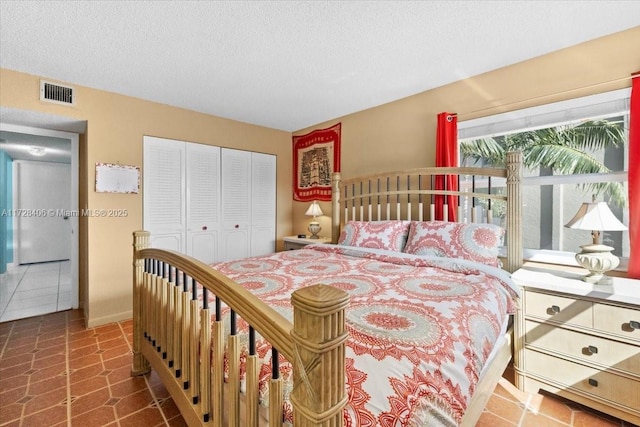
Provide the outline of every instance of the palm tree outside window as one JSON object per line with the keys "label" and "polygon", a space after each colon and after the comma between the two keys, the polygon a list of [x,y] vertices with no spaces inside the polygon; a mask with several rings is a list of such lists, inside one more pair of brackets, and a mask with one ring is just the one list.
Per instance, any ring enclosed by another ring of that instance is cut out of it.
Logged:
{"label": "palm tree outside window", "polygon": [[[614,213],[623,223],[628,224],[628,207],[626,181],[628,167],[628,111],[616,111],[608,116],[588,117],[534,129],[517,129],[497,135],[487,135],[474,138],[464,138],[464,130],[459,141],[461,166],[488,166],[503,167],[506,151],[522,150],[524,167],[523,194],[523,234],[526,257],[545,261],[547,257],[564,260],[558,262],[573,264],[573,253],[579,251],[579,246],[589,239],[588,232],[566,229],[562,226],[572,217],[583,202],[591,201],[592,197],[607,202]],[[603,243],[615,247],[615,254],[623,258],[629,255],[629,243],[628,232],[606,232]],[[493,205],[492,209],[494,218],[499,217],[505,207]]]}

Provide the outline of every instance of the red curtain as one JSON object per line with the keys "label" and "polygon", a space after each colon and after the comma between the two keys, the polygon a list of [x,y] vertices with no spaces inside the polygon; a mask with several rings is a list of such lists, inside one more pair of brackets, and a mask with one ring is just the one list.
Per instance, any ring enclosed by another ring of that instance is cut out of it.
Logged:
{"label": "red curtain", "polygon": [[[457,117],[455,113],[441,112],[437,117],[436,154],[436,167],[458,167],[457,121]],[[457,176],[448,175],[444,176],[436,176],[434,185],[435,189],[454,191],[458,191],[458,183]],[[446,196],[448,207],[448,221],[456,221],[457,208],[458,204],[458,197],[454,196]],[[444,219],[443,210],[445,196],[435,196],[435,219],[440,220]]]}
{"label": "red curtain", "polygon": [[640,163],[640,72],[633,74],[630,108],[629,146],[628,194],[629,204],[629,221],[630,255],[628,269],[628,277],[633,278],[640,278],[640,168],[636,166]]}

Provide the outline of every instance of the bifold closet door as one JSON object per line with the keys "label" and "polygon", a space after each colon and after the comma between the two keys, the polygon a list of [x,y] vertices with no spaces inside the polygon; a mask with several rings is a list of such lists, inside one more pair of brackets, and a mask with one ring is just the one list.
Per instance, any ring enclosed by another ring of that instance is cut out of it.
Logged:
{"label": "bifold closet door", "polygon": [[252,153],[251,176],[251,211],[252,215],[251,219],[250,256],[256,256],[263,255],[275,252],[276,220],[276,156],[259,153]]}
{"label": "bifold closet door", "polygon": [[276,199],[276,156],[272,155],[225,148],[221,150],[222,225],[222,237],[221,258],[226,261],[271,253],[275,251]]}
{"label": "bifold closet door", "polygon": [[221,256],[223,261],[245,258],[250,256],[250,241],[251,199],[251,152],[239,150],[222,148],[221,153],[221,188],[222,202],[221,206],[222,220]]}
{"label": "bifold closet door", "polygon": [[144,136],[143,192],[143,227],[151,233],[151,247],[174,250],[187,254],[206,263],[219,261],[220,201],[220,148],[201,144]]}
{"label": "bifold closet door", "polygon": [[218,246],[220,223],[220,148],[201,144],[186,143],[186,198],[187,218],[186,249],[188,254],[205,263],[212,263],[219,260],[219,251]]}
{"label": "bifold closet door", "polygon": [[145,136],[143,142],[143,228],[151,233],[151,247],[185,252],[186,214],[185,210],[186,196],[186,178],[185,174],[186,156],[185,142],[160,138]]}

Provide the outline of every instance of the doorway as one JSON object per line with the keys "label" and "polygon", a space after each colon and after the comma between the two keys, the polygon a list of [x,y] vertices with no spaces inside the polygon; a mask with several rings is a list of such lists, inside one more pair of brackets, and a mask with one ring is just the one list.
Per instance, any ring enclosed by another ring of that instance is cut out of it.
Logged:
{"label": "doorway", "polygon": [[9,179],[3,178],[0,201],[4,200],[0,224],[3,228],[1,247],[3,255],[0,265],[0,322],[39,315],[79,307],[78,260],[78,216],[74,214],[78,209],[78,154],[79,134],[0,123],[0,151],[5,162],[5,171],[11,174]]}

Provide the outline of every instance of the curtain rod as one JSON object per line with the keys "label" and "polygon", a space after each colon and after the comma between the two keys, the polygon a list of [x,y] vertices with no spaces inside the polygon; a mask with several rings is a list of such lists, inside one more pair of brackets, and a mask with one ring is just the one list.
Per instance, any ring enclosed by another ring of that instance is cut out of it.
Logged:
{"label": "curtain rod", "polygon": [[[605,85],[607,85],[640,76],[640,71],[637,71],[629,76],[615,79],[586,86],[571,89],[551,94],[543,95],[523,100],[516,101],[506,104],[501,104],[500,107],[509,106],[520,104],[526,102],[534,101],[566,94]],[[473,115],[477,113],[481,113],[485,111],[496,109],[496,105],[491,107],[485,108],[473,111],[464,115]]]}

